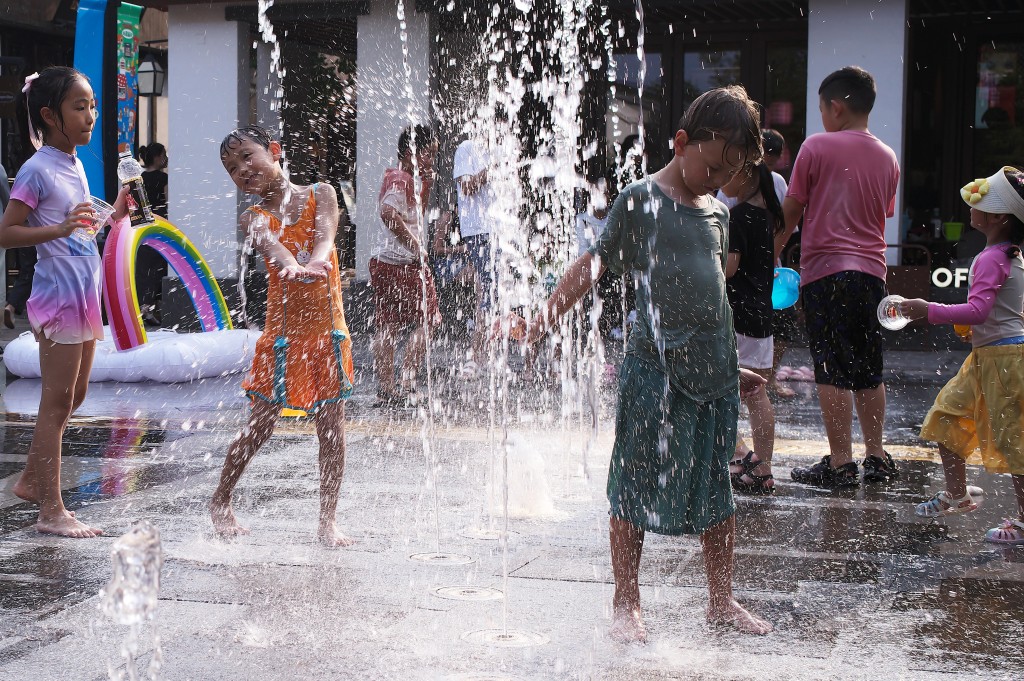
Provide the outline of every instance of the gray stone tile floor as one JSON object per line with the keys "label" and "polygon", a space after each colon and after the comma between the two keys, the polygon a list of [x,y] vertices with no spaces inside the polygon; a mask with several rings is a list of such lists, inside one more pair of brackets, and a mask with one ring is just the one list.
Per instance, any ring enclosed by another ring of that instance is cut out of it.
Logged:
{"label": "gray stone tile floor", "polygon": [[[775,624],[776,631],[763,639],[742,636],[704,623],[705,582],[696,538],[647,537],[640,581],[651,642],[645,646],[622,646],[607,639],[611,590],[604,483],[612,439],[613,394],[605,387],[596,438],[575,403],[572,384],[555,379],[510,388],[507,409],[491,429],[486,382],[449,383],[455,362],[437,353],[438,415],[431,439],[434,468],[424,458],[422,419],[413,411],[386,413],[372,407],[372,385],[358,389],[349,406],[347,467],[338,514],[341,526],[358,541],[351,549],[327,550],[313,544],[317,502],[316,440],[310,423],[289,418],[246,473],[238,489],[236,511],[253,534],[230,542],[214,537],[206,509],[228,443],[245,413],[237,376],[177,386],[96,384],[66,435],[64,479],[68,506],[107,532],[103,539],[70,541],[32,532],[34,509],[9,494],[31,437],[38,383],[18,380],[6,385],[0,445],[0,679],[104,679],[123,670],[119,651],[128,631],[100,613],[98,591],[110,580],[110,543],[139,519],[150,520],[161,532],[165,560],[156,618],[142,630],[139,670],[149,664],[158,632],[165,679],[1017,679],[1024,664],[1024,549],[1000,549],[981,541],[982,533],[1014,508],[1010,481],[972,466],[971,478],[988,492],[978,512],[939,524],[915,518],[912,507],[943,484],[933,449],[916,439],[916,428],[944,378],[956,369],[963,352],[903,353],[892,366],[888,436],[904,474],[890,485],[831,493],[788,482],[788,468],[821,455],[825,442],[811,385],[798,385],[798,398],[779,407],[778,497],[738,497],[736,585],[740,600]],[[475,631],[506,628],[541,635],[547,642],[519,649],[482,645],[465,638]],[[503,454],[508,453],[508,542],[475,538],[479,529],[503,528]],[[449,600],[435,593],[443,587],[490,588],[504,593],[498,600]],[[464,565],[424,564],[408,556],[438,550],[469,556]],[[366,348],[360,346],[356,364],[367,366]],[[798,350],[786,362],[805,364]]]}

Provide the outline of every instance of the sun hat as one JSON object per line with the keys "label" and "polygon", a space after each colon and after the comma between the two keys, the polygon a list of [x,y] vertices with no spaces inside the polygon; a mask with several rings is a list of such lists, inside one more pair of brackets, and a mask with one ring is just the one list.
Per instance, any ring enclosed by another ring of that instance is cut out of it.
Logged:
{"label": "sun hat", "polygon": [[1018,169],[1011,166],[1005,166],[999,171],[987,178],[974,180],[966,185],[960,190],[962,198],[968,205],[981,211],[992,214],[1012,214],[1024,223],[1024,199],[1012,185],[1006,175],[1006,171],[1021,173]]}

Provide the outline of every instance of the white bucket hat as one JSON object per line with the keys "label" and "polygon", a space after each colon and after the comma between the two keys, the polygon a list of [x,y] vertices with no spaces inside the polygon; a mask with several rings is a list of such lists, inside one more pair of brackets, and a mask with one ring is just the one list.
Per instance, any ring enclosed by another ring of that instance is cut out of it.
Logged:
{"label": "white bucket hat", "polygon": [[968,205],[983,212],[993,214],[1013,214],[1024,223],[1024,199],[1012,185],[1006,176],[1006,171],[1021,172],[1012,166],[1005,166],[996,173],[987,178],[974,180],[966,185],[960,190],[962,197]]}

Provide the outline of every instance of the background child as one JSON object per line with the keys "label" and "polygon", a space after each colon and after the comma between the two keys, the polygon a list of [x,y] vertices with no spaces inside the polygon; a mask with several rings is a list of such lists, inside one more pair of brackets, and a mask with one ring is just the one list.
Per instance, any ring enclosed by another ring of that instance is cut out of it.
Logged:
{"label": "background child", "polygon": [[615,438],[607,490],[610,506],[610,546],[615,583],[613,637],[623,641],[646,641],[646,631],[641,617],[638,575],[644,533],[700,534],[709,587],[708,621],[729,623],[744,632],[764,634],[773,628],[741,607],[732,597],[734,507],[728,468],[735,444],[740,383],[746,393],[759,390],[765,381],[755,374],[738,370],[732,314],[726,295],[725,267],[728,248],[728,211],[712,195],[744,167],[759,160],[761,150],[757,108],[741,87],[731,86],[704,93],[688,108],[674,137],[674,158],[648,181],[634,183],[623,190],[610,211],[607,227],[590,251],[573,263],[541,311],[528,325],[521,317],[510,320],[512,335],[532,343],[592,288],[606,267],[619,274],[630,270],[637,281],[637,316],[620,373]]}
{"label": "background child", "polygon": [[[773,374],[772,289],[774,278],[774,238],[784,227],[782,209],[774,187],[772,173],[763,162],[749,172],[738,173],[722,191],[738,201],[730,211],[729,228],[729,250],[726,270],[728,296],[733,312],[739,366],[753,371],[768,381]],[[775,435],[775,414],[766,390],[760,390],[744,400],[749,410],[754,451],[749,449],[741,437],[736,440],[736,456],[730,464],[733,489],[744,493],[774,494],[774,483],[771,467]]]}
{"label": "background child", "polygon": [[[416,378],[425,357],[429,336],[440,320],[439,305],[425,244],[420,241],[426,234],[424,213],[434,178],[433,164],[438,150],[436,135],[428,125],[418,125],[404,129],[397,143],[398,166],[387,169],[382,180],[378,203],[383,237],[376,245],[368,265],[375,306],[373,348],[378,400],[377,407],[416,405]],[[403,330],[409,327],[413,329],[407,342],[402,365],[401,390],[395,387],[395,347]]]}
{"label": "background child", "polygon": [[916,508],[919,516],[937,517],[973,511],[978,506],[966,487],[966,458],[980,447],[984,463],[991,472],[1012,474],[1020,515],[987,532],[986,540],[1003,544],[1024,544],[1024,399],[1024,262],[1019,245],[1024,239],[1024,174],[1017,168],[1005,167],[991,177],[968,184],[961,193],[971,208],[971,225],[987,238],[986,248],[971,262],[968,301],[958,305],[944,305],[917,299],[902,302],[901,312],[912,319],[927,319],[930,323],[971,325],[972,351],[955,377],[941,390],[922,427],[921,438],[938,442],[947,488]]}
{"label": "background child", "polygon": [[[80,522],[63,505],[60,479],[62,438],[70,416],[85,398],[97,339],[103,339],[101,304],[101,264],[95,240],[86,242],[70,236],[79,227],[94,233],[103,226],[96,223],[84,170],[75,149],[89,143],[96,120],[96,104],[92,88],[85,76],[72,68],[52,67],[26,78],[25,93],[30,135],[38,150],[21,168],[11,192],[11,200],[0,224],[0,248],[36,247],[39,257],[26,310],[39,347],[42,391],[37,421],[25,469],[13,490],[18,497],[41,506],[35,528],[40,532],[79,538],[99,536],[103,531]],[[115,203],[115,219],[123,218],[126,213],[123,192]]]}
{"label": "background child", "polygon": [[336,530],[335,514],[345,461],[344,400],[351,394],[353,369],[350,340],[344,314],[335,242],[339,211],[335,190],[330,184],[294,185],[284,176],[280,164],[283,150],[264,128],[249,126],[233,131],[222,142],[220,152],[223,165],[240,191],[261,197],[262,201],[242,214],[240,224],[254,248],[264,256],[268,273],[267,316],[264,332],[257,343],[252,369],[242,385],[251,401],[251,414],[247,425],[229,447],[219,483],[209,507],[216,532],[228,536],[249,533],[237,521],[231,507],[231,495],[246,466],[272,434],[281,408],[299,409],[314,415],[319,443],[320,485],[319,542],[331,547],[348,546],[353,542]]}
{"label": "background child", "polygon": [[864,481],[885,482],[898,476],[895,464],[883,448],[885,405],[881,330],[876,315],[877,305],[886,294],[885,219],[893,215],[900,169],[894,151],[868,131],[868,119],[877,95],[873,76],[857,66],[849,66],[827,75],[819,89],[819,107],[825,132],[808,136],[797,155],[784,205],[786,230],[776,238],[776,259],[803,215],[801,246],[801,296],[822,415],[830,450],[815,466],[792,469],[792,480],[832,489],[859,485],[859,469],[853,458],[851,434],[855,404],[865,444]]}

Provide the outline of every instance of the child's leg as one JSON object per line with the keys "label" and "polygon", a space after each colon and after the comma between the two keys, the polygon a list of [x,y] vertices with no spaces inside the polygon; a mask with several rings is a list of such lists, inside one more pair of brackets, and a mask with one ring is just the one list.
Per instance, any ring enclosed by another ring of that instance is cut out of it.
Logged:
{"label": "child's leg", "polygon": [[[36,529],[40,532],[78,538],[94,537],[102,534],[102,530],[80,523],[63,505],[60,480],[62,436],[72,410],[80,400],[76,401],[79,390],[83,398],[88,379],[94,343],[63,345],[44,339],[39,344],[42,390],[38,416],[25,470],[14,489],[15,494],[23,499],[40,504],[40,509]],[[83,355],[89,360],[83,364]]]}
{"label": "child's leg", "polygon": [[612,636],[624,642],[646,642],[646,631],[642,622],[638,578],[640,561],[645,531],[635,525],[623,519],[612,517],[610,521],[610,548],[615,587],[613,599],[613,623],[611,632]]}
{"label": "child's leg", "polygon": [[[770,464],[773,454],[775,435],[775,413],[766,391],[762,389],[757,391],[753,396],[743,399],[749,410],[749,417],[755,454],[764,463],[754,473],[760,475],[771,473]],[[754,369],[753,371],[768,380],[771,374],[771,370]]]}
{"label": "child's leg", "polygon": [[413,331],[407,343],[402,366],[402,387],[406,390],[411,390],[415,388],[415,380],[420,367],[423,363],[425,356],[428,335],[425,326],[421,325]]}
{"label": "child's leg", "polygon": [[248,530],[238,523],[231,507],[231,495],[247,465],[272,434],[280,407],[258,399],[252,400],[250,419],[247,424],[228,448],[219,484],[210,503],[210,511],[215,530],[219,534],[227,536],[242,534],[247,534]]}
{"label": "child's leg", "polygon": [[966,475],[966,460],[940,444],[939,449],[945,478],[947,494],[954,499],[961,499],[967,494]]}
{"label": "child's leg", "polygon": [[885,418],[886,396],[884,382],[875,388],[858,390],[853,393],[855,405],[863,436],[865,447],[865,455],[884,458],[883,443],[883,431]]}
{"label": "child's leg", "polygon": [[852,391],[826,384],[817,384],[820,408],[828,440],[832,467],[837,468],[853,461],[852,446],[852,421],[853,395]]}
{"label": "child's leg", "polygon": [[765,634],[772,631],[772,626],[767,622],[751,614],[734,600],[732,590],[733,559],[735,531],[735,516],[730,517],[706,530],[700,535],[709,591],[709,606],[707,615],[709,622],[729,624],[746,633]]}
{"label": "child's leg", "polygon": [[314,416],[319,440],[320,488],[320,510],[317,540],[326,545],[332,547],[350,546],[354,541],[337,531],[335,518],[340,486],[343,477],[345,458],[344,418],[344,401],[323,406]]}
{"label": "child's leg", "polygon": [[377,389],[379,395],[389,395],[395,392],[394,356],[395,350],[395,343],[397,329],[390,327],[381,327],[373,337],[372,346],[374,361],[374,369],[378,385]]}

